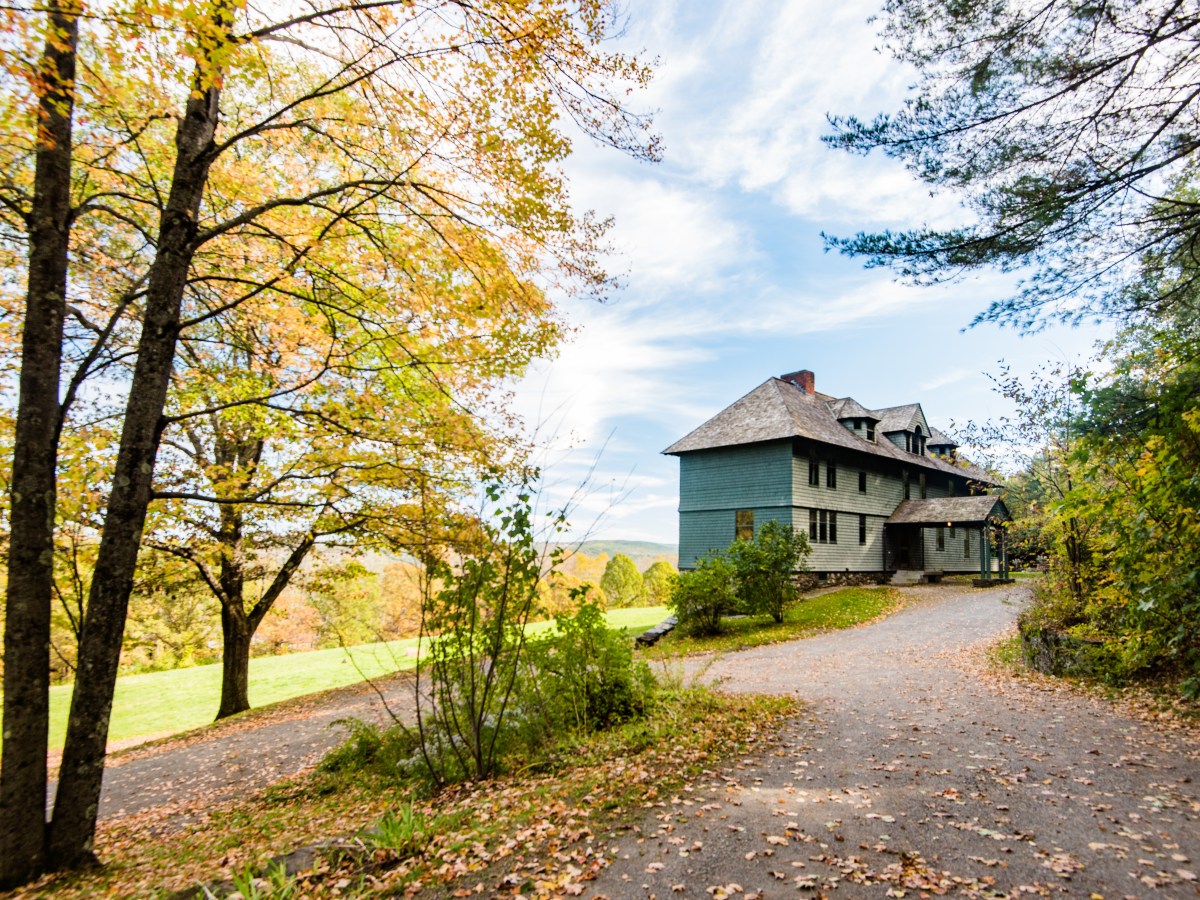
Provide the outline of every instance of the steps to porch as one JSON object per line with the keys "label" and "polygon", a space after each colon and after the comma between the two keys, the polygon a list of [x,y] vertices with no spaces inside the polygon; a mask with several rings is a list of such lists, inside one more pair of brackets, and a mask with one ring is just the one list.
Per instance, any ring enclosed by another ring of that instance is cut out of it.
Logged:
{"label": "steps to porch", "polygon": [[939,582],[944,574],[940,571],[914,570],[896,570],[893,575],[890,584],[897,586],[903,586]]}

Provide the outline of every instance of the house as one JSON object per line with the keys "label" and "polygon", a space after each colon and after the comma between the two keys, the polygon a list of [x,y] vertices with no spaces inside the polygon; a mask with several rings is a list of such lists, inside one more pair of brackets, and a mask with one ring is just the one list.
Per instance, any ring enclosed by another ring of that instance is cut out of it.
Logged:
{"label": "house", "polygon": [[1010,517],[1001,499],[990,491],[999,487],[987,473],[959,458],[954,440],[929,424],[919,403],[871,410],[851,398],[839,398],[816,392],[814,372],[803,370],[768,380],[662,452],[680,460],[679,567],[690,568],[710,550],[722,550],[736,539],[749,539],[766,520],[779,520],[808,535],[812,550],[807,564],[818,580],[845,582],[879,581],[899,571],[923,573],[977,573],[981,579],[1007,575],[1002,526]]}

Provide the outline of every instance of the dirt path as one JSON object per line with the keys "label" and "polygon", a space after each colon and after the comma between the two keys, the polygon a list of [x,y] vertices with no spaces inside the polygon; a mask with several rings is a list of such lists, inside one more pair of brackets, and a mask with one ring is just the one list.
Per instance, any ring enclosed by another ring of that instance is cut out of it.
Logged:
{"label": "dirt path", "polygon": [[972,896],[1196,897],[1200,860],[1200,749],[1193,740],[1121,716],[1105,704],[1047,684],[992,677],[978,665],[970,647],[1010,628],[1024,588],[975,589],[943,586],[909,589],[910,605],[899,614],[868,627],[724,656],[712,663],[704,677],[729,690],[796,693],[811,712],[793,723],[770,756],[740,761],[651,810],[638,831],[617,837],[618,859],[586,892],[596,897],[889,897],[963,892]]}
{"label": "dirt path", "polygon": [[111,756],[105,771],[99,813],[100,819],[137,814],[153,810],[167,813],[166,827],[189,820],[195,808],[259,790],[316,764],[326,753],[345,739],[347,731],[336,722],[350,718],[386,725],[392,713],[403,716],[411,709],[412,675],[406,672],[376,681],[375,686],[359,684],[283,703],[193,732]]}

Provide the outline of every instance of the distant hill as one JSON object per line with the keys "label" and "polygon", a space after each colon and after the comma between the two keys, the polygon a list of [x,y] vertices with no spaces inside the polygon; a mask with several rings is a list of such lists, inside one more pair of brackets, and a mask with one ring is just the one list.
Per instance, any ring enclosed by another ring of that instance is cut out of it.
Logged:
{"label": "distant hill", "polygon": [[617,554],[624,554],[630,557],[641,571],[659,559],[665,559],[673,565],[678,564],[678,546],[674,544],[657,543],[646,541],[618,540],[597,540],[585,540],[577,549],[581,553],[590,557],[596,557],[603,554],[611,558]]}

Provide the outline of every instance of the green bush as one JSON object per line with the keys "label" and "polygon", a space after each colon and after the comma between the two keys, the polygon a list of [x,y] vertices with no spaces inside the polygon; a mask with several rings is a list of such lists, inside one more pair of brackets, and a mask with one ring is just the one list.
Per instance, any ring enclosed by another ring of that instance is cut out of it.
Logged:
{"label": "green bush", "polygon": [[418,733],[398,724],[386,729],[355,719],[344,719],[335,723],[347,727],[350,733],[346,742],[329,752],[319,764],[319,771],[329,774],[351,775],[368,774],[390,781],[419,781],[424,774]]}
{"label": "green bush", "polygon": [[783,522],[772,519],[759,528],[752,541],[737,540],[729,547],[727,555],[734,569],[741,608],[747,613],[769,615],[777,623],[783,623],[783,606],[797,597],[797,591],[793,579],[794,572],[804,570],[806,560],[811,551],[807,537]]}
{"label": "green bush", "polygon": [[362,773],[390,780],[436,786],[477,776],[470,753],[475,742],[488,747],[494,773],[516,765],[533,766],[549,758],[555,750],[587,733],[607,729],[645,715],[653,702],[656,682],[646,662],[634,659],[631,641],[619,630],[609,629],[598,603],[586,601],[574,616],[558,615],[554,631],[524,643],[513,689],[502,706],[485,709],[474,724],[445,728],[471,709],[460,701],[457,708],[432,710],[413,727],[398,724],[385,730],[356,720],[342,721],[350,730],[348,741],[327,755],[320,765],[324,773],[351,775]]}
{"label": "green bush", "polygon": [[645,661],[634,661],[631,641],[621,632],[608,628],[599,604],[586,601],[574,616],[558,615],[555,632],[526,645],[530,677],[524,680],[518,696],[518,707],[525,706],[538,711],[547,727],[552,730],[584,733],[604,729],[643,715],[653,695],[654,679]]}
{"label": "green bush", "polygon": [[695,569],[681,572],[676,582],[670,603],[682,630],[691,634],[719,634],[721,616],[738,610],[737,578],[733,566],[724,554],[712,552],[699,560]]}
{"label": "green bush", "polygon": [[[653,679],[645,662],[634,663],[631,644],[621,633],[608,630],[600,605],[588,599],[586,587],[571,590],[571,601],[581,604],[577,615],[558,615],[554,633],[532,639],[526,626],[541,611],[537,604],[545,563],[532,530],[533,512],[530,493],[521,492],[496,512],[498,525],[478,523],[478,537],[469,548],[459,547],[455,566],[437,557],[426,560],[429,587],[423,600],[422,637],[428,648],[418,660],[416,723],[410,727],[400,723],[385,733],[357,723],[347,744],[326,759],[325,770],[370,770],[389,777],[419,777],[438,787],[458,781],[491,777],[518,760],[529,766],[546,757],[548,751],[581,734],[612,726],[643,714],[653,694]],[[502,498],[500,488],[491,488],[487,497],[495,504]]]}

